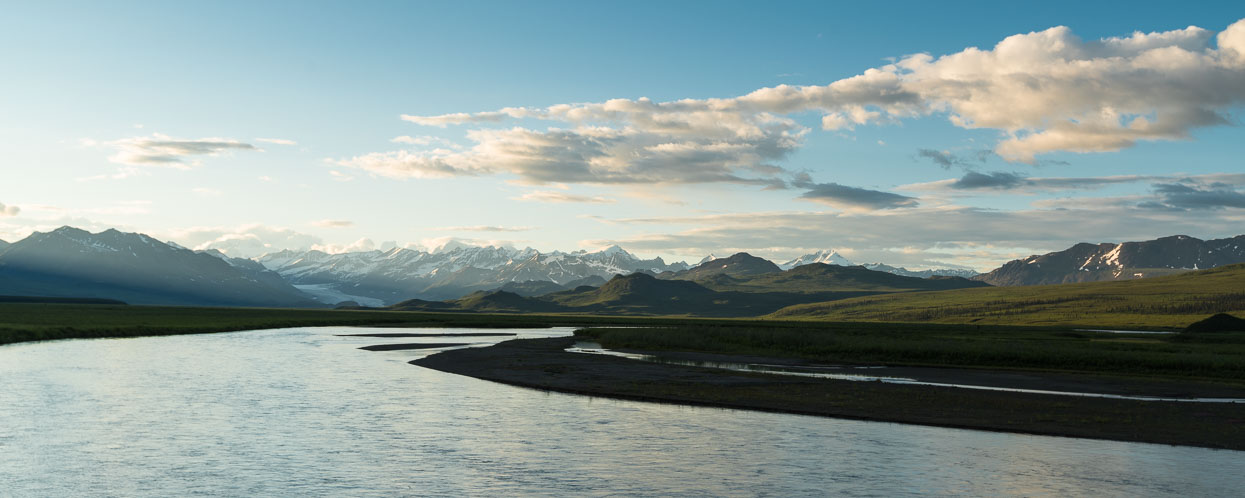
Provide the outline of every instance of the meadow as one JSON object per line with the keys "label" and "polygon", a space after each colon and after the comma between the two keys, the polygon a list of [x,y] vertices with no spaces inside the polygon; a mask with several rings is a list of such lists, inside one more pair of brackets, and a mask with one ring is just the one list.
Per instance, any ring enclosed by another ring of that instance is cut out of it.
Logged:
{"label": "meadow", "polygon": [[728,327],[700,325],[654,328],[591,328],[579,330],[577,335],[595,340],[607,348],[653,351],[676,351],[797,358],[819,362],[1028,370],[1194,379],[1245,383],[1245,333],[1191,334],[1122,334],[1080,331],[1068,328],[867,323],[822,323],[815,327],[769,327],[744,324]]}
{"label": "meadow", "polygon": [[1226,312],[1245,317],[1245,265],[1239,264],[1177,275],[1134,280],[1038,286],[976,288],[930,292],[898,293],[790,306],[765,317],[784,320],[846,321],[1071,326],[1089,328],[1118,328],[1152,330],[1178,330],[1215,313]]}

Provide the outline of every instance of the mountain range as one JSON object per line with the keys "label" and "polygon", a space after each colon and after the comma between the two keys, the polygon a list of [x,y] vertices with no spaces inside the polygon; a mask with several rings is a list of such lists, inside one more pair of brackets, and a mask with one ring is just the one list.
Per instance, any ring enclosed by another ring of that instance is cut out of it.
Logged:
{"label": "mountain range", "polygon": [[260,306],[303,307],[318,305],[309,296],[290,285],[279,275],[252,261],[231,263],[215,256],[170,245],[144,235],[110,230],[95,234],[71,227],[63,227],[48,233],[37,233],[0,249],[0,295],[12,295],[117,299],[133,303],[175,305]]}
{"label": "mountain range", "polygon": [[393,305],[390,309],[406,311],[431,311],[543,313],[601,313],[619,315],[678,315],[712,317],[740,317],[764,315],[794,305],[889,293],[983,287],[989,285],[957,277],[943,277],[928,279],[901,276],[854,267],[814,263],[784,271],[772,262],[742,252],[729,257],[710,260],[688,270],[651,275],[645,272],[617,275],[600,287],[584,286],[575,289],[532,297],[505,291],[481,291],[456,299],[444,301],[409,300]]}
{"label": "mountain range", "polygon": [[1160,276],[1245,262],[1245,235],[1205,241],[1184,235],[1176,235],[1143,242],[1103,243],[1097,244],[1081,243],[1064,250],[1011,261],[992,271],[973,278],[997,286],[1037,285],[1114,280],[1124,280]]}
{"label": "mountain range", "polygon": [[553,283],[562,289],[545,286],[551,290],[565,290],[567,285],[600,284],[617,274],[627,274],[639,271],[657,273],[687,270],[687,263],[666,264],[661,258],[641,259],[616,246],[593,252],[582,251],[542,253],[530,248],[521,249],[460,246],[433,252],[399,248],[389,250],[333,254],[316,251],[283,251],[266,255],[257,260],[263,266],[278,273],[298,288],[321,297],[351,300],[367,305],[378,302],[390,303],[413,298],[425,300],[455,299],[475,291],[496,289],[508,285],[517,285],[532,281]]}
{"label": "mountain range", "polygon": [[[136,304],[166,304],[256,306],[326,306],[342,304],[375,307],[404,302],[460,309],[532,305],[523,300],[540,299],[539,307],[565,309],[619,309],[620,304],[596,294],[619,275],[645,274],[653,281],[631,281],[629,289],[682,289],[687,309],[711,310],[723,302],[746,310],[780,303],[825,301],[866,293],[942,290],[982,285],[1011,286],[1140,278],[1245,262],[1245,236],[1204,241],[1183,235],[1142,242],[1078,244],[1066,250],[1013,261],[984,275],[956,268],[912,271],[879,263],[855,265],[834,250],[819,251],[779,264],[743,253],[721,258],[712,255],[696,265],[637,257],[615,245],[599,251],[543,252],[531,249],[453,245],[430,251],[401,248],[336,254],[317,251],[279,251],[254,259],[235,258],[215,250],[195,251],[143,235],[109,230],[94,234],[69,226],[46,233],[36,233],[15,243],[0,242],[0,295],[117,299]],[[670,303],[647,303],[650,310],[667,309]],[[744,305],[741,297],[730,293],[746,294],[758,302]]]}

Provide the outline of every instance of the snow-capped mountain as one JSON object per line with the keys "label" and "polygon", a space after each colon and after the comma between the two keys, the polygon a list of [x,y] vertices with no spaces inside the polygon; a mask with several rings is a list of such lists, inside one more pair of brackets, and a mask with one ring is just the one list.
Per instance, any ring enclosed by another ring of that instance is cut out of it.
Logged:
{"label": "snow-capped mountain", "polygon": [[251,261],[232,263],[224,258],[169,245],[143,234],[107,230],[96,234],[70,227],[63,227],[47,233],[37,232],[0,250],[0,294],[34,296],[108,298],[135,304],[167,304],[257,306],[315,306],[315,301],[291,286],[280,276]]}
{"label": "snow-capped mountain", "polygon": [[814,253],[804,255],[780,265],[780,269],[787,270],[800,266],[815,263],[819,263],[843,266],[852,266],[856,265],[833,250],[822,250]]}
{"label": "snow-capped mountain", "polygon": [[978,275],[979,272],[969,269],[942,268],[938,269],[914,270],[909,270],[903,267],[896,267],[882,263],[868,263],[860,265],[867,269],[877,271],[881,271],[903,276],[923,278],[928,278],[936,276],[950,276],[967,278],[971,278]]}
{"label": "snow-capped mountain", "polygon": [[1245,262],[1245,235],[1206,241],[1183,235],[1176,235],[1149,241],[1099,244],[1081,243],[1064,250],[1011,261],[992,271],[974,278],[994,285],[1036,285],[1141,278]]}
{"label": "snow-capped mountain", "polygon": [[857,265],[833,250],[822,250],[817,252],[804,255],[780,265],[783,270],[787,270],[808,264],[819,263],[842,266],[862,266],[869,270],[885,272],[903,276],[922,278],[929,278],[935,276],[952,276],[968,278],[978,275],[978,272],[965,269],[943,269],[911,270],[901,267],[896,267],[882,263],[872,263]]}
{"label": "snow-capped mountain", "polygon": [[454,299],[475,291],[496,289],[510,282],[547,281],[560,285],[594,276],[608,279],[615,275],[644,271],[656,273],[688,269],[685,263],[666,264],[661,258],[643,260],[616,246],[593,252],[582,251],[541,253],[531,248],[475,247],[461,245],[437,249],[431,252],[401,248],[379,251],[330,254],[318,251],[282,251],[263,256],[257,260],[265,267],[279,273],[297,287],[315,295],[323,301],[348,300],[392,303],[413,298],[431,300]]}

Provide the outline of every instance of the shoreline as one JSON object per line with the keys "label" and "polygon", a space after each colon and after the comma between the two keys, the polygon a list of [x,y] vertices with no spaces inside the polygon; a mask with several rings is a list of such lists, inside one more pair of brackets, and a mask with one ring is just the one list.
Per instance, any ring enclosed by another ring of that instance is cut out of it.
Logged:
{"label": "shoreline", "polygon": [[797,378],[632,360],[602,355],[563,352],[578,340],[573,337],[509,340],[490,347],[450,350],[414,360],[411,364],[449,373],[531,389],[639,401],[736,409],[1001,432],[1188,446],[1245,451],[1245,407],[1240,404],[1212,404],[1125,400],[904,385],[840,380]]}

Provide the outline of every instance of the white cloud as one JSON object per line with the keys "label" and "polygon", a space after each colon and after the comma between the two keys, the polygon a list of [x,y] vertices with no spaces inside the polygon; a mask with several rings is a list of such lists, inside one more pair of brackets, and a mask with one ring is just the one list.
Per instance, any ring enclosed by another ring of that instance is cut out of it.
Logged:
{"label": "white cloud", "polygon": [[234,150],[260,150],[254,145],[231,139],[219,138],[179,139],[160,134],[154,134],[148,137],[135,137],[103,142],[88,139],[81,142],[87,146],[101,146],[117,151],[107,159],[111,162],[135,166],[158,166],[180,168],[184,169],[199,164],[198,156],[212,157]]}
{"label": "white cloud", "polygon": [[255,138],[254,140],[258,142],[269,143],[273,144],[280,145],[290,146],[297,145],[297,142],[292,140],[276,138]]}
{"label": "white cloud", "polygon": [[403,136],[394,137],[390,141],[394,143],[413,145],[425,146],[437,144],[447,146],[451,148],[457,147],[457,145],[445,139],[434,136],[412,136],[403,135]]}
{"label": "white cloud", "polygon": [[1193,128],[1229,123],[1225,113],[1245,100],[1245,19],[1216,34],[1198,27],[1085,41],[1063,26],[1010,36],[989,49],[970,48],[939,57],[919,53],[823,86],[775,86],[733,98],[654,102],[648,99],[616,99],[598,103],[556,105],[546,108],[507,108],[495,111],[424,116],[403,115],[402,119],[426,126],[483,125],[517,118],[561,122],[568,126],[538,130],[522,128],[469,130],[466,136],[477,144],[467,152],[443,154],[411,151],[379,153],[343,160],[340,164],[394,177],[424,177],[508,173],[533,183],[675,183],[742,182],[779,184],[788,174],[773,164],[798,148],[806,129],[785,115],[810,111],[820,112],[823,129],[840,130],[936,114],[945,115],[957,127],[998,129],[1006,135],[993,151],[1008,161],[1035,162],[1037,155],[1056,151],[1097,152],[1120,150],[1141,141],[1185,139]]}
{"label": "white cloud", "polygon": [[0,216],[6,217],[17,216],[21,211],[20,207],[0,203]]}
{"label": "white cloud", "polygon": [[305,250],[324,241],[318,237],[279,227],[272,227],[259,224],[252,224],[234,227],[195,227],[168,232],[168,238],[184,246],[197,250],[216,249],[231,256],[249,258],[285,249]]}
{"label": "white cloud", "polygon": [[362,238],[348,245],[326,244],[321,244],[313,245],[312,249],[331,254],[336,254],[354,252],[363,252],[376,250],[377,246],[371,239],[366,238]]}
{"label": "white cloud", "polygon": [[656,103],[647,99],[629,100],[618,99],[601,104],[560,105],[541,110],[515,109],[470,115],[458,114],[429,117],[404,116],[408,121],[437,125],[498,121],[510,117],[531,117],[565,122],[568,126],[539,130],[520,127],[469,130],[465,137],[476,144],[465,150],[442,149],[380,152],[339,160],[337,164],[392,178],[426,178],[509,173],[530,184],[569,183],[611,184],[696,183],[721,182],[782,185],[787,172],[774,164],[798,147],[807,129],[790,119],[763,112],[689,108],[667,113],[684,102]]}
{"label": "white cloud", "polygon": [[537,190],[528,192],[516,197],[510,198],[513,200],[552,203],[615,203],[615,199],[598,196],[588,196],[571,194],[564,192],[545,190]]}

